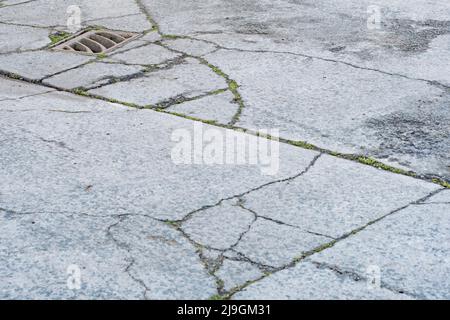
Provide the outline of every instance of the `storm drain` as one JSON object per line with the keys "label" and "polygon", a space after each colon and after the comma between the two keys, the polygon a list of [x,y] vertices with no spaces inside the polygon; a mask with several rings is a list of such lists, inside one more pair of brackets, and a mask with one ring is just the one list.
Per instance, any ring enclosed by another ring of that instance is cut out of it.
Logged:
{"label": "storm drain", "polygon": [[77,52],[89,54],[94,54],[107,53],[136,38],[139,34],[127,32],[106,30],[92,30],[90,31],[86,31],[74,37],[68,39],[52,48],[58,50]]}

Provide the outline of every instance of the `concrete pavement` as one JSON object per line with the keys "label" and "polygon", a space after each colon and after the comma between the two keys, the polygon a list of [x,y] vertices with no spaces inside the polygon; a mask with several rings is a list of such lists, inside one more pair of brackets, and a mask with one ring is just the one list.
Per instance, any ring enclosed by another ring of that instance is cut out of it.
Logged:
{"label": "concrete pavement", "polygon": [[[450,219],[450,134],[449,3],[436,0],[423,5],[419,0],[407,5],[400,1],[346,1],[333,6],[332,1],[174,1],[64,1],[0,1],[0,198],[0,298],[37,299],[408,299],[448,299],[450,295]],[[50,45],[71,33],[69,5],[79,7],[81,26],[136,32],[140,36],[109,54],[91,55],[51,50]],[[254,130],[271,130],[281,141],[254,136]]]}

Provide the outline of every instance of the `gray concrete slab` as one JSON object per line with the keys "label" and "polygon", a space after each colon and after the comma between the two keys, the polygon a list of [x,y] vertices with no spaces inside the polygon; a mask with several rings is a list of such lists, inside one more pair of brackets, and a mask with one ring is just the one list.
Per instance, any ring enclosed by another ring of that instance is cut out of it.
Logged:
{"label": "gray concrete slab", "polygon": [[127,82],[113,84],[101,88],[89,91],[94,94],[121,101],[134,103],[141,106],[150,105],[155,105],[159,103],[164,102],[176,97],[182,96],[186,98],[190,98],[202,95],[206,93],[221,89],[226,89],[227,85],[224,79],[219,76],[206,66],[201,64],[195,59],[188,58],[185,61],[166,70],[160,70],[149,73],[148,76],[131,80]]}
{"label": "gray concrete slab", "polygon": [[449,44],[450,37],[449,4],[445,1],[433,1],[426,4],[420,1],[407,2],[382,0],[376,1],[362,1],[350,0],[337,6],[327,1],[258,1],[233,1],[226,4],[219,0],[209,1],[202,6],[196,6],[193,0],[184,1],[183,5],[175,5],[175,0],[143,0],[164,33],[189,36],[210,41],[228,49],[206,57],[220,67],[241,85],[242,94],[247,107],[238,124],[245,127],[272,126],[281,128],[287,138],[307,141],[331,150],[370,155],[387,163],[426,174],[450,178],[449,140],[448,113],[445,106],[449,103],[448,87],[450,83]]}
{"label": "gray concrete slab", "polygon": [[49,30],[43,29],[24,26],[11,25],[5,24],[0,24],[0,41],[2,44],[0,48],[0,53],[12,52],[19,51],[30,50],[42,48],[49,44],[50,44],[49,34]]}
{"label": "gray concrete slab", "polygon": [[150,44],[149,45],[132,49],[127,51],[116,54],[109,56],[115,60],[122,61],[126,63],[134,64],[149,65],[157,65],[169,60],[173,60],[181,55],[172,52],[165,48],[158,45]]}
{"label": "gray concrete slab", "polygon": [[191,239],[200,244],[214,249],[225,250],[235,246],[239,241],[244,233],[248,231],[255,219],[254,214],[237,206],[234,200],[230,202],[225,202],[218,206],[195,213],[182,225],[182,229],[188,234]]}
{"label": "gray concrete slab", "polygon": [[219,66],[241,85],[240,89],[246,106],[237,125],[248,128],[269,127],[280,128],[282,136],[294,140],[305,140],[321,147],[346,153],[362,154],[375,157],[395,166],[401,166],[422,173],[450,177],[449,163],[450,145],[448,127],[449,116],[445,107],[450,101],[450,96],[447,90],[423,82],[395,76],[387,76],[379,72],[352,67],[344,64],[284,54],[220,51],[205,57],[212,63]]}
{"label": "gray concrete slab", "polygon": [[185,102],[168,107],[167,110],[171,112],[201,119],[215,121],[218,123],[229,123],[237,112],[239,106],[234,101],[234,95],[228,91],[222,93],[202,98],[197,100]]}
{"label": "gray concrete slab", "polygon": [[300,257],[305,253],[315,249],[331,241],[330,238],[306,232],[296,228],[264,219],[257,219],[252,225],[248,232],[244,234],[234,250],[242,254],[247,258],[264,266],[279,268],[289,264],[296,258]]}
{"label": "gray concrete slab", "polygon": [[29,96],[41,94],[51,91],[55,91],[53,89],[37,86],[33,86],[23,82],[11,80],[6,78],[0,78],[0,101],[5,100],[13,100],[18,99]]}
{"label": "gray concrete slab", "polygon": [[[448,275],[450,271],[449,247],[450,241],[449,222],[448,215],[450,211],[450,204],[431,203],[412,205],[375,224],[368,227],[363,231],[340,242],[331,248],[311,257],[314,261],[334,266],[342,270],[352,271],[364,275],[370,267],[374,266],[378,268],[382,286],[407,293],[419,299],[448,299],[450,295],[450,283]],[[434,202],[434,196],[428,200]]]}
{"label": "gray concrete slab", "polygon": [[[203,299],[213,298],[284,299],[449,299],[448,219],[450,192],[442,189],[450,179],[449,74],[450,6],[447,1],[348,0],[337,3],[324,0],[230,1],[127,0],[101,1],[0,0],[0,205],[0,293],[3,299]],[[138,38],[102,57],[51,51],[49,35],[61,31],[75,32],[78,19],[79,27],[99,27],[138,32]],[[361,154],[405,170],[414,170],[423,180],[400,175],[395,168],[383,170],[345,159],[339,153]],[[243,133],[239,128],[265,131],[283,138],[281,143]],[[304,141],[328,150],[321,154],[305,143],[288,142],[284,139]],[[92,96],[80,91],[66,92],[82,85]]]}
{"label": "gray concrete slab", "polygon": [[217,46],[213,44],[202,41],[195,40],[189,39],[170,39],[163,41],[163,44],[174,50],[186,53],[190,55],[197,56],[202,56],[217,50]]}
{"label": "gray concrete slab", "polygon": [[244,206],[262,216],[298,227],[304,230],[338,238],[409,203],[419,199],[439,189],[439,185],[425,184],[421,181],[402,176],[393,176],[389,173],[370,167],[360,165],[353,162],[324,155],[303,175],[295,179],[261,189],[243,197]]}
{"label": "gray concrete slab", "polygon": [[285,269],[251,285],[234,295],[232,299],[261,300],[340,300],[345,299],[352,300],[390,300],[388,299],[398,300],[411,299],[406,295],[393,292],[384,288],[373,288],[368,285],[367,281],[358,279],[353,279],[351,276],[339,274],[338,272],[324,268],[320,268],[309,262],[302,262],[293,268]]}
{"label": "gray concrete slab", "polygon": [[117,30],[133,32],[142,32],[146,31],[151,30],[153,26],[144,14],[131,14],[119,18],[115,17],[105,18],[86,21],[84,23],[85,26],[90,26],[94,25],[112,30]]}
{"label": "gray concrete slab", "polygon": [[138,6],[135,1],[125,0],[98,0],[94,2],[89,0],[62,0],[58,1],[50,0],[39,0],[21,4],[19,6],[11,6],[5,7],[0,10],[0,21],[34,26],[49,27],[61,26],[67,29],[67,21],[71,14],[67,12],[70,6],[79,6],[81,14],[81,21],[102,19],[107,18],[114,18],[141,13]]}
{"label": "gray concrete slab", "polygon": [[121,80],[131,76],[140,74],[144,71],[143,67],[109,63],[97,62],[99,63],[91,63],[76,69],[70,70],[51,77],[43,81],[44,83],[61,88],[72,89],[81,87],[85,89],[89,89],[107,84],[112,82]]}
{"label": "gray concrete slab", "polygon": [[[2,261],[0,265],[1,299],[143,299],[144,288],[128,274],[127,269],[131,262],[129,255],[126,250],[117,246],[107,233],[108,226],[118,222],[118,218],[98,217],[90,217],[86,215],[79,215],[75,212],[39,212],[27,214],[6,213],[2,211],[0,215],[0,257]],[[80,272],[80,278],[71,280],[71,267]],[[74,285],[69,288],[68,283]]]}
{"label": "gray concrete slab", "polygon": [[[62,93],[54,93],[13,101],[3,101],[0,105],[3,147],[2,168],[2,206],[18,212],[65,210],[113,215],[130,213],[143,214],[162,219],[180,219],[185,215],[206,205],[215,205],[219,200],[239,194],[263,184],[292,176],[307,167],[316,153],[282,145],[280,153],[286,147],[292,150],[280,164],[280,170],[273,176],[263,175],[259,165],[213,165],[175,164],[171,157],[173,148],[176,144],[171,140],[173,132],[178,129],[193,133],[194,127],[190,121],[147,110],[135,110],[104,102]],[[34,161],[30,162],[28,157],[33,154]],[[183,180],[188,184],[179,184]]]}
{"label": "gray concrete slab", "polygon": [[32,80],[40,80],[48,76],[77,67],[95,58],[95,57],[74,53],[51,51],[38,51],[34,52],[15,53],[4,55],[0,55],[0,62],[1,70],[22,76]]}
{"label": "gray concrete slab", "polygon": [[249,281],[256,280],[263,276],[263,272],[256,267],[256,266],[244,261],[225,260],[220,268],[216,273],[219,278],[224,281],[224,289],[228,291],[243,285]]}
{"label": "gray concrete slab", "polygon": [[133,264],[129,267],[129,271],[135,279],[140,279],[146,290],[146,299],[183,299],[187,297],[194,299],[207,299],[217,293],[216,285],[213,277],[208,274],[201,263],[193,245],[177,231],[166,224],[146,217],[129,217],[110,229],[111,235],[117,243],[127,248],[132,257]]}

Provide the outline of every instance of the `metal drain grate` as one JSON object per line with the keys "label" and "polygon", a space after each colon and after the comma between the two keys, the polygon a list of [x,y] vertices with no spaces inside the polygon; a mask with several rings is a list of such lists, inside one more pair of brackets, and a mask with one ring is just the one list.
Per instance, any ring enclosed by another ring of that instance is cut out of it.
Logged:
{"label": "metal drain grate", "polygon": [[52,48],[55,50],[78,52],[88,54],[94,54],[107,53],[128,42],[136,38],[139,34],[127,32],[106,30],[93,30],[89,31],[85,31],[76,36],[65,40],[61,43]]}

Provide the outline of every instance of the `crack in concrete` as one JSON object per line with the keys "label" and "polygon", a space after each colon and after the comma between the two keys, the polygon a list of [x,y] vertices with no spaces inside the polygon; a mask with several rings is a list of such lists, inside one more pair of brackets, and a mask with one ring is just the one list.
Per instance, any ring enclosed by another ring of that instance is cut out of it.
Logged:
{"label": "crack in concrete", "polygon": [[[294,141],[287,139],[279,138],[278,141],[307,149],[329,154],[333,156],[346,159],[368,165],[398,174],[403,174],[418,179],[438,184],[450,189],[450,180],[431,174],[418,174],[411,171],[407,172],[397,168],[386,165],[362,155],[350,154],[345,154],[322,148],[316,146],[303,141]],[[177,116],[196,121],[200,121],[208,124],[235,130],[241,130],[246,133],[251,134],[259,134],[248,129],[235,126],[239,119],[240,115],[245,107],[242,98],[237,90],[238,84],[224,73],[218,68],[212,65],[205,59],[201,57],[189,55],[183,52],[172,49],[166,46],[160,40],[152,43],[160,45],[171,51],[183,54],[187,57],[191,57],[206,65],[219,75],[225,78],[229,86],[230,91],[235,95],[235,102],[239,104],[239,108],[230,122],[226,124],[222,124],[188,116],[183,114],[168,112],[160,108],[153,108],[158,112],[168,113]],[[248,50],[221,46],[215,42],[189,36],[165,35],[160,31],[159,27],[140,0],[135,0],[141,11],[154,26],[153,30],[159,34],[163,39],[188,39],[205,42],[213,45],[220,49],[227,50],[238,50],[251,52],[272,53],[289,54],[302,56],[308,58],[313,58],[325,60],[331,60],[328,62],[342,63],[346,63],[341,61],[286,51],[254,50]],[[42,85],[59,90],[76,94],[113,103],[118,103],[130,107],[141,109],[146,109],[150,106],[142,106],[87,93],[83,91],[79,92],[56,87],[0,70],[0,74],[8,77]],[[356,68],[364,68],[356,65],[348,64]],[[371,71],[384,72],[375,69]],[[425,81],[429,82],[431,80],[421,79]],[[422,80],[412,78],[410,80]]]}
{"label": "crack in concrete", "polygon": [[212,205],[206,205],[192,211],[186,214],[183,218],[178,220],[174,220],[173,222],[181,224],[189,220],[192,216],[198,212],[204,211],[204,210],[219,206],[225,201],[234,199],[238,199],[255,191],[257,191],[271,185],[279,183],[293,180],[307,173],[315,164],[322,154],[317,154],[305,169],[293,176],[281,179],[271,181],[254,188],[248,190],[239,194],[234,195],[221,199],[216,203]]}
{"label": "crack in concrete", "polygon": [[[425,196],[418,199],[414,200],[409,203],[386,214],[376,219],[371,221],[364,225],[351,231],[336,239],[328,243],[326,243],[310,251],[304,253],[299,257],[293,259],[290,263],[283,266],[277,268],[270,266],[273,270],[268,272],[264,275],[257,279],[247,284],[243,285],[236,289],[226,296],[227,299],[229,299],[235,294],[240,291],[241,291],[251,284],[259,281],[277,272],[287,269],[295,267],[299,263],[319,252],[332,248],[335,244],[361,232],[371,225],[376,223],[382,220],[407,208],[412,205],[420,203],[425,201],[446,189],[442,188],[431,192]],[[250,263],[251,260],[247,258]]]}
{"label": "crack in concrete", "polygon": [[0,99],[0,102],[7,101],[12,101],[21,100],[29,97],[33,97],[46,94],[49,93],[57,91],[55,90],[48,90],[50,91],[41,92],[39,93],[26,95],[18,97],[12,98]]}
{"label": "crack in concrete", "polygon": [[[54,30],[55,28],[64,27],[59,25],[52,26],[48,26],[32,25],[20,23],[8,22],[4,21],[0,21],[0,24],[2,24],[14,26],[18,26],[36,28],[50,30]],[[0,9],[2,8],[1,6]]]}
{"label": "crack in concrete", "polygon": [[415,78],[404,75],[405,74],[394,73],[378,69],[360,66],[356,64],[340,60],[305,54],[300,52],[282,51],[273,50],[255,49],[246,49],[233,47],[229,47],[221,45],[216,42],[209,40],[207,40],[193,36],[185,35],[172,35],[173,38],[186,39],[198,41],[213,45],[217,48],[216,52],[220,50],[231,51],[253,53],[260,53],[283,54],[297,56],[307,58],[320,60],[328,62],[343,64],[353,68],[377,72],[387,75],[400,77],[416,81],[421,81],[426,82],[431,85],[438,86],[445,90],[450,89],[450,86],[442,83],[438,81],[420,78]]}
{"label": "crack in concrete", "polygon": [[[329,270],[335,273],[338,277],[345,278],[349,278],[354,281],[358,282],[359,281],[363,281],[369,284],[370,278],[363,276],[357,272],[353,270],[349,270],[341,268],[338,266],[320,262],[312,261],[312,260],[308,262],[310,262],[320,269],[324,269]],[[385,289],[395,294],[401,294],[409,297],[415,299],[421,299],[416,295],[403,289],[395,288],[389,285],[382,281],[381,282],[379,288]]]}
{"label": "crack in concrete", "polygon": [[178,105],[187,102],[194,101],[207,97],[217,95],[224,92],[228,91],[228,88],[224,88],[220,89],[204,93],[200,95],[192,97],[187,97],[183,95],[179,95],[160,102],[155,105],[154,107],[161,110],[169,108],[175,105]]}
{"label": "crack in concrete", "polygon": [[221,50],[241,52],[256,53],[260,53],[283,54],[290,55],[319,60],[329,62],[343,64],[353,68],[381,73],[387,75],[400,77],[415,81],[420,81],[425,82],[431,85],[440,87],[442,89],[446,90],[450,89],[450,86],[442,83],[438,81],[421,78],[414,78],[403,74],[395,73],[390,72],[374,68],[360,66],[356,64],[340,60],[334,59],[311,55],[299,52],[283,51],[272,50],[254,49],[244,49],[240,48],[223,46],[217,43],[212,41],[194,37],[190,36],[180,36],[178,37],[183,38],[200,41],[214,45]]}
{"label": "crack in concrete", "polygon": [[160,40],[158,44],[163,47],[172,52],[182,54],[186,57],[189,57],[195,59],[210,69],[216,74],[221,77],[227,82],[228,88],[234,96],[233,103],[238,104],[238,109],[234,115],[233,114],[232,120],[227,124],[232,125],[237,123],[242,112],[245,107],[242,97],[238,90],[239,86],[235,80],[231,79],[231,77],[225,73],[218,67],[211,64],[204,58],[200,56],[191,55],[186,53],[182,51],[173,49],[168,46],[164,45]]}
{"label": "crack in concrete", "polygon": [[337,238],[324,234],[319,233],[308,230],[306,230],[300,227],[301,226],[294,225],[275,219],[261,215],[257,214],[258,217],[265,220],[273,222],[280,225],[283,225],[301,230],[303,232],[308,233],[314,235],[320,236],[328,238],[332,240],[336,240]]}
{"label": "crack in concrete", "polygon": [[47,139],[40,137],[37,138],[46,143],[55,145],[61,148],[68,150],[72,152],[75,152],[75,150],[67,146],[65,142],[63,142],[51,139]]}
{"label": "crack in concrete", "polygon": [[343,64],[352,68],[381,73],[385,75],[394,76],[404,78],[409,80],[425,82],[431,85],[439,87],[442,89],[446,90],[450,89],[450,86],[442,83],[438,81],[420,78],[415,78],[402,74],[389,72],[374,68],[360,66],[349,62],[327,58],[299,53],[295,53],[287,51],[258,50],[241,49],[237,48],[221,47],[222,50],[242,52],[259,53],[264,53],[281,54],[292,55],[301,57],[308,58],[329,62]]}
{"label": "crack in concrete", "polygon": [[133,258],[133,254],[131,252],[131,247],[128,245],[116,239],[113,234],[112,229],[119,226],[123,222],[124,222],[129,215],[119,215],[117,221],[107,227],[106,232],[106,236],[113,241],[113,242],[117,247],[122,249],[126,251],[129,256],[130,262],[124,270],[127,274],[132,280],[143,288],[143,297],[145,301],[147,298],[147,293],[150,291],[143,280],[139,278],[132,274],[131,269],[135,262],[135,258]]}
{"label": "crack in concrete", "polygon": [[[411,205],[420,205],[426,203],[421,203],[444,189],[441,189],[407,205],[397,209],[361,227],[338,239],[331,238],[334,240],[325,246],[320,247],[318,251],[315,250],[296,261],[291,265],[280,268],[275,268],[271,266],[267,266],[253,261],[241,253],[234,250],[234,248],[249,230],[258,217],[256,213],[240,205],[242,208],[251,212],[255,215],[255,219],[248,227],[248,229],[241,234],[238,241],[228,249],[222,251],[224,252],[228,250],[236,253],[242,260],[234,258],[225,257],[225,259],[250,262],[262,269],[275,269],[271,274],[293,266],[307,257],[331,247],[336,243],[345,239],[350,236],[363,230],[370,225],[379,221],[390,215],[394,214],[406,208]],[[432,85],[437,85],[447,89],[450,87],[436,81],[417,78],[411,78],[404,75],[386,72],[381,70],[363,67],[346,62],[298,53],[280,51],[260,50],[247,50],[236,48],[229,48],[220,46],[215,44],[218,49],[259,53],[288,54],[317,59],[330,62],[346,64],[351,67],[361,69],[378,72],[393,76],[403,77],[411,80],[424,81]],[[314,164],[321,155],[320,153],[305,170],[295,176],[281,180],[273,181],[248,191],[241,194],[222,199],[217,204],[210,206],[205,206],[189,213],[181,221],[175,221],[181,223],[187,220],[191,216],[197,212],[216,206],[220,205],[223,201],[230,200],[234,198],[240,198],[245,195],[275,183],[285,182],[296,178],[307,172]],[[135,262],[133,258],[124,271],[137,283],[144,288],[144,299],[149,290],[143,281],[137,278],[130,272]],[[121,223],[127,215],[121,215],[118,221],[108,227],[107,234],[119,247],[124,247],[112,234],[111,229]],[[148,13],[141,1],[135,0],[140,9],[160,34],[158,25],[154,21]],[[218,284],[218,290],[219,294],[223,293],[223,281],[213,274]],[[178,225],[177,229],[193,244],[202,246],[191,239]],[[13,214],[21,214],[21,213],[2,208],[0,208],[0,211]],[[281,223],[293,227],[298,227],[280,222],[260,215],[261,218],[269,220],[276,223]],[[70,69],[59,72],[62,73],[80,67],[88,63],[96,62],[93,60]],[[61,146],[58,141],[48,140],[40,138],[43,141],[49,143],[55,143]],[[200,261],[203,261],[204,257],[199,248]],[[234,117],[235,121],[229,124],[235,125],[239,117]],[[197,59],[201,59],[209,65],[202,57],[190,56]],[[348,271],[342,271],[346,274],[357,276],[359,275],[349,273]],[[57,73],[39,80],[42,81],[49,77],[59,74]],[[246,284],[238,289],[241,290],[250,284]],[[125,246],[126,251],[130,253],[130,248]],[[266,275],[255,281],[261,280],[269,275]],[[205,40],[193,38],[193,40],[203,41]],[[235,291],[228,296],[229,297],[239,291]],[[145,216],[154,220],[161,221],[151,217]],[[222,262],[224,258],[222,252],[221,256]],[[36,0],[32,0],[25,3],[31,2]]]}
{"label": "crack in concrete", "polygon": [[244,207],[243,204],[242,200],[240,197],[238,200],[237,206],[253,214],[253,220],[247,227],[247,229],[242,232],[239,236],[237,241],[227,249],[232,250],[234,250],[239,244],[242,240],[245,235],[250,231],[256,221],[257,221],[258,217],[257,213],[251,210]]}
{"label": "crack in concrete", "polygon": [[22,4],[27,4],[29,3],[39,1],[37,0],[30,0],[26,1],[18,3],[9,4],[9,5],[2,4],[2,1],[0,1],[0,11],[3,8],[11,7],[15,6],[24,5]]}
{"label": "crack in concrete", "polygon": [[413,205],[426,205],[441,204],[450,205],[450,202],[428,202],[424,203],[418,203]]}
{"label": "crack in concrete", "polygon": [[[415,172],[402,170],[383,163],[363,155],[357,154],[346,154],[319,147],[304,141],[296,141],[280,137],[275,137],[278,142],[298,147],[323,153],[335,157],[344,159],[373,167],[396,174],[406,175],[412,178],[440,185],[450,190],[450,180],[431,174],[419,174]],[[58,91],[65,92],[85,97],[104,101],[115,104],[119,104],[138,109],[151,109],[151,108],[113,99],[106,98],[102,96],[96,95],[83,91],[78,91],[74,89],[66,89],[21,76],[4,70],[0,70],[0,75],[10,79],[21,81],[54,89]],[[169,112],[163,109],[158,109],[154,108],[153,111],[165,113],[184,118],[189,120],[201,122],[218,127],[233,130],[238,130],[244,133],[253,135],[262,136],[259,132],[251,129],[240,127],[235,125],[223,124],[193,117],[177,113]],[[264,137],[268,139],[274,139],[274,138],[264,134]]]}

